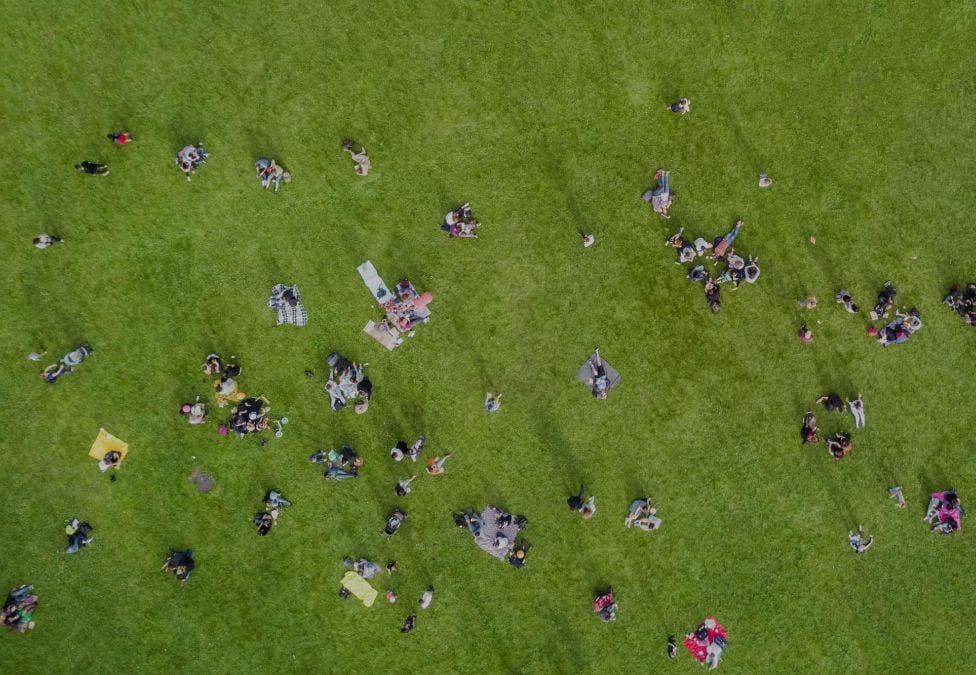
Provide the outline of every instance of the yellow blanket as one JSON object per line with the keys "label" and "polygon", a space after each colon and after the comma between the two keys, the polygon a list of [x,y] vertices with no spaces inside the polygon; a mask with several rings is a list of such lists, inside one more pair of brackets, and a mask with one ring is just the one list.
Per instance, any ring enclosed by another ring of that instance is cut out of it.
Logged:
{"label": "yellow blanket", "polygon": [[128,451],[129,444],[115,437],[101,428],[88,454],[97,460],[101,461],[108,452],[115,451],[119,452],[120,456],[120,463],[125,457]]}
{"label": "yellow blanket", "polygon": [[342,578],[341,584],[354,595],[361,600],[366,607],[372,606],[379,592],[371,586],[366,580],[353,571],[349,571]]}

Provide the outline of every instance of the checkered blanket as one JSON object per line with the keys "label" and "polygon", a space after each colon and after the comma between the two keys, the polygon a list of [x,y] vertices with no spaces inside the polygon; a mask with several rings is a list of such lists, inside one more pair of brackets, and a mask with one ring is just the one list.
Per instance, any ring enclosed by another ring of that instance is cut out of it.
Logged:
{"label": "checkered blanket", "polygon": [[[298,286],[288,286],[284,284],[278,284],[273,287],[267,304],[271,310],[276,312],[277,324],[292,324],[298,326],[303,326],[307,325],[308,316],[304,305],[301,301],[300,292]],[[295,306],[291,306],[281,296],[289,289],[298,301]]]}

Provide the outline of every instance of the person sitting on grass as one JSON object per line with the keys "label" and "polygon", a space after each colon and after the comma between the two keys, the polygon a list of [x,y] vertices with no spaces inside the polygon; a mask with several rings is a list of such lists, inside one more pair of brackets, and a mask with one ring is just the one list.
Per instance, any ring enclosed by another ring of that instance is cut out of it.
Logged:
{"label": "person sitting on grass", "polygon": [[512,566],[520,569],[525,566],[527,554],[531,546],[522,542],[514,546],[507,559]]}
{"label": "person sitting on grass", "polygon": [[192,550],[189,549],[181,551],[172,551],[170,555],[163,564],[161,571],[166,572],[172,572],[180,581],[181,586],[185,585],[195,567],[195,563],[192,556]]}
{"label": "person sitting on grass", "polygon": [[451,457],[453,453],[449,453],[442,457],[435,457],[428,460],[425,471],[431,475],[440,475],[445,472],[444,465],[447,459]]}
{"label": "person sitting on grass", "polygon": [[670,218],[668,211],[674,200],[675,194],[670,191],[670,172],[664,169],[659,169],[655,174],[656,187],[647,191],[642,195],[642,199],[651,205],[654,212],[665,218]]}
{"label": "person sitting on grass", "polygon": [[281,183],[283,180],[286,184],[291,182],[291,174],[278,165],[274,159],[260,158],[255,162],[255,171],[261,183],[262,188],[266,189],[272,185],[274,186],[274,192],[278,192]]}
{"label": "person sitting on grass", "polygon": [[616,621],[617,606],[612,588],[609,588],[606,592],[598,593],[592,604],[593,611],[599,614],[601,621],[606,622]]}
{"label": "person sitting on grass", "polygon": [[690,112],[690,100],[687,98],[680,98],[668,106],[667,109],[674,113],[681,114],[686,114]]}
{"label": "person sitting on grass", "polygon": [[675,234],[668,238],[665,245],[678,249],[678,264],[683,263],[688,263],[694,261],[698,254],[695,246],[690,242],[686,241],[683,237],[684,228],[682,226]]}
{"label": "person sitting on grass", "polygon": [[955,490],[948,490],[940,492],[932,493],[924,520],[932,525],[931,532],[939,531],[945,534],[951,534],[961,529],[961,518],[966,515]]}
{"label": "person sitting on grass", "polygon": [[195,172],[196,168],[205,163],[209,155],[205,150],[202,144],[196,145],[191,144],[183,148],[178,152],[176,160],[177,165],[186,177],[188,182],[191,180],[191,174]]}
{"label": "person sitting on grass", "polygon": [[883,286],[882,290],[879,292],[877,302],[870,314],[871,319],[876,321],[881,318],[886,318],[894,304],[894,299],[897,295],[897,291],[892,285],[891,281],[886,281]]}
{"label": "person sitting on grass", "polygon": [[812,412],[807,412],[803,415],[801,430],[801,439],[804,444],[815,444],[819,443],[818,428],[816,418]]}
{"label": "person sitting on grass", "polygon": [[859,525],[858,530],[849,532],[849,543],[856,554],[862,554],[872,546],[873,542],[873,536],[869,536],[866,540],[863,535],[863,527]]}
{"label": "person sitting on grass", "polygon": [[201,367],[204,375],[211,376],[219,374],[223,368],[223,362],[220,356],[215,353],[211,353],[206,357],[205,361]]}
{"label": "person sitting on grass", "polygon": [[445,215],[442,229],[447,232],[451,238],[477,238],[478,236],[475,231],[480,227],[480,223],[474,218],[469,203],[465,203],[461,207],[451,210]]}
{"label": "person sitting on grass", "polygon": [[100,471],[104,473],[110,468],[118,468],[122,460],[122,456],[120,452],[112,450],[106,453],[105,454],[98,464]]}
{"label": "person sitting on grass", "polygon": [[267,510],[280,509],[291,507],[292,503],[284,497],[281,493],[274,490],[269,490],[264,497],[265,506]]}
{"label": "person sitting on grass", "polygon": [[485,408],[489,413],[493,413],[499,411],[501,406],[500,401],[501,394],[495,395],[488,391],[484,403]]}
{"label": "person sitting on grass", "polygon": [[362,176],[367,176],[371,168],[371,161],[364,146],[357,154],[354,150],[354,145],[352,140],[345,140],[342,145],[342,150],[349,154],[355,164],[354,170],[357,175]]}
{"label": "person sitting on grass", "polygon": [[963,318],[968,325],[976,326],[976,282],[971,282],[966,285],[967,286],[964,294],[958,285],[954,285],[944,299],[943,302]]}
{"label": "person sitting on grass", "polygon": [[89,523],[74,518],[66,521],[65,531],[67,535],[68,544],[65,550],[66,554],[73,554],[90,544],[93,539],[89,534],[93,528]]}
{"label": "person sitting on grass", "polygon": [[584,501],[583,498],[585,494],[585,486],[581,485],[579,492],[575,495],[571,495],[567,500],[567,504],[570,509],[579,513],[586,519],[590,519],[596,512],[595,501],[595,496],[591,495],[588,500]]}
{"label": "person sitting on grass", "polygon": [[381,572],[381,567],[376,563],[365,558],[361,558],[355,561],[348,557],[343,560],[344,566],[351,569],[364,579],[369,580]]}
{"label": "person sitting on grass", "polygon": [[657,509],[652,506],[650,497],[635,500],[631,503],[628,516],[625,519],[625,527],[629,528],[633,525],[646,531],[650,531],[658,529],[662,523],[661,519],[656,516]]}
{"label": "person sitting on grass", "polygon": [[182,404],[180,412],[183,416],[187,417],[187,420],[190,425],[197,425],[203,423],[206,417],[206,405],[198,400],[195,404],[186,403]]}
{"label": "person sitting on grass", "polygon": [[852,444],[850,436],[847,432],[840,432],[831,437],[825,438],[825,443],[829,454],[836,460],[840,460],[847,456],[852,451]]}
{"label": "person sitting on grass", "polygon": [[404,497],[408,495],[411,491],[410,486],[409,488],[410,483],[416,479],[416,476],[413,476],[408,479],[402,479],[397,482],[395,488],[395,495],[399,497]]}
{"label": "person sitting on grass", "polygon": [[87,160],[75,166],[76,171],[89,175],[100,176],[109,175],[110,171],[109,170],[108,165],[95,163]]}
{"label": "person sitting on grass", "polygon": [[37,248],[43,250],[55,244],[64,242],[61,237],[47,234],[41,234],[33,239],[33,245]]}

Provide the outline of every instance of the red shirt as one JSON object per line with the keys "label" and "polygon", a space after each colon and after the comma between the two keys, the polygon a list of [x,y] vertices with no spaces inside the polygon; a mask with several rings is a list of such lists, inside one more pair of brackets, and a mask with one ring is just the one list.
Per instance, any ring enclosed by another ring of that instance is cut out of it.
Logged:
{"label": "red shirt", "polygon": [[117,139],[117,144],[124,145],[130,141],[130,137],[125,133],[120,133]]}

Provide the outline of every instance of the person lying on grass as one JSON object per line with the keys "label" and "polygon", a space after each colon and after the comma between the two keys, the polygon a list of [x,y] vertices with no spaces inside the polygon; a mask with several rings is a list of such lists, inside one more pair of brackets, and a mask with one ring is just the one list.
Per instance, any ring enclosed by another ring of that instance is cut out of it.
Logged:
{"label": "person lying on grass", "polygon": [[352,140],[345,140],[342,145],[342,150],[348,153],[355,164],[354,170],[357,175],[362,176],[367,176],[371,168],[371,161],[365,148],[361,146],[361,150],[358,153],[354,151],[354,144]]}

